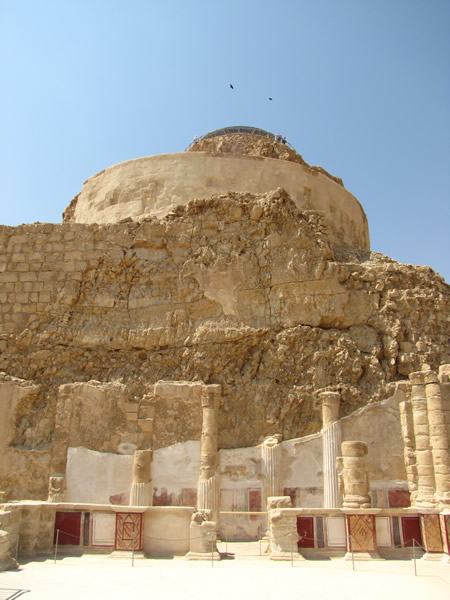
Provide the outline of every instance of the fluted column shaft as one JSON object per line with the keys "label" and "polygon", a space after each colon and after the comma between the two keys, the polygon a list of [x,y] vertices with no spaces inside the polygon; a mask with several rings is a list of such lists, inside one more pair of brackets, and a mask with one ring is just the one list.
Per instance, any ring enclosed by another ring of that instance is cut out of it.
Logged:
{"label": "fluted column shaft", "polygon": [[323,427],[322,432],[323,454],[323,471],[324,493],[324,508],[339,508],[342,504],[342,499],[339,490],[336,460],[340,453],[342,437],[341,430],[341,424],[339,419],[340,401],[340,394],[337,392],[325,391],[320,394],[322,405],[322,417]]}
{"label": "fluted column shaft", "polygon": [[264,505],[266,505],[268,498],[274,496],[281,496],[283,491],[282,480],[282,455],[281,436],[269,436],[263,443],[261,448],[262,456],[263,493],[264,495]]}

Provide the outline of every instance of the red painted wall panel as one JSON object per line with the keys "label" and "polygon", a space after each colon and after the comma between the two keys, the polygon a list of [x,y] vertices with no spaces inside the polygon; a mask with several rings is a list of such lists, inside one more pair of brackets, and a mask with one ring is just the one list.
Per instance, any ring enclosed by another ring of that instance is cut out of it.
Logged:
{"label": "red painted wall panel", "polygon": [[59,530],[58,545],[80,545],[81,521],[81,512],[67,512],[57,511],[55,520],[54,541],[56,544],[57,530]]}
{"label": "red painted wall panel", "polygon": [[412,516],[410,517],[401,517],[402,528],[403,534],[403,546],[408,547],[413,546],[413,539],[417,545],[423,546],[420,524],[420,518],[417,516]]}
{"label": "red painted wall panel", "polygon": [[297,517],[297,531],[299,535],[298,548],[314,548],[314,517]]}

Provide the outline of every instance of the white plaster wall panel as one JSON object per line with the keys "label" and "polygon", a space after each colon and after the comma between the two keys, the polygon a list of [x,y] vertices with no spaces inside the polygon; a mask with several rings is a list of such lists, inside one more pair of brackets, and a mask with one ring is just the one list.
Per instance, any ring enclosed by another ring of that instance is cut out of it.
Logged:
{"label": "white plaster wall panel", "polygon": [[375,517],[376,533],[376,540],[377,546],[382,547],[388,547],[392,546],[392,540],[390,524],[390,517]]}
{"label": "white plaster wall panel", "polygon": [[99,504],[111,504],[111,496],[120,496],[122,500],[118,504],[127,504],[132,482],[132,476],[133,456],[99,452],[81,448],[69,448],[68,453],[66,473],[67,490],[66,495],[67,501],[75,503],[79,502]]}
{"label": "white plaster wall panel", "polygon": [[242,489],[255,488],[259,489],[261,486],[261,446],[232,449],[223,449],[219,450],[219,468],[221,488],[226,489]]}
{"label": "white plaster wall panel", "polygon": [[224,541],[252,541],[261,539],[267,530],[267,518],[263,515],[237,515],[221,515],[219,523],[219,537]]}
{"label": "white plaster wall panel", "polygon": [[323,508],[323,488],[322,487],[318,488],[298,488],[296,496],[297,496],[297,507],[302,508]]}
{"label": "white plaster wall panel", "polygon": [[153,488],[158,495],[164,487],[169,493],[180,494],[183,488],[197,488],[200,464],[200,441],[189,441],[162,448],[154,451],[151,471]]}
{"label": "white plaster wall panel", "polygon": [[346,538],[345,521],[345,517],[327,517],[326,520],[327,542],[329,547],[346,547]]}
{"label": "white plaster wall panel", "polygon": [[406,396],[401,390],[397,390],[391,398],[368,405],[341,419],[343,440],[360,440],[368,443],[368,454],[366,458],[366,466],[372,488],[376,481],[385,481],[392,480],[406,482],[406,475],[403,452],[404,452],[403,441],[401,433],[400,418],[398,406],[400,401],[404,400]]}
{"label": "white plaster wall panel", "polygon": [[115,540],[115,526],[116,518],[115,513],[108,513],[94,512],[92,515],[92,545],[97,546],[114,546]]}
{"label": "white plaster wall panel", "polygon": [[302,438],[294,439],[282,442],[283,452],[283,487],[297,487],[302,488],[323,486],[322,465],[322,439],[321,434],[315,434]]}

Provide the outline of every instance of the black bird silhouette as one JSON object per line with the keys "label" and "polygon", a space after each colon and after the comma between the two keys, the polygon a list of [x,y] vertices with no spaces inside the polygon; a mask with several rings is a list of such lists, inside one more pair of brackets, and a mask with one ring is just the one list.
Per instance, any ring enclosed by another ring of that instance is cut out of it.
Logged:
{"label": "black bird silhouette", "polygon": [[271,97],[267,98],[271,101],[273,100]]}
{"label": "black bird silhouette", "polygon": [[234,89],[234,86],[231,84],[229,84],[231,89]]}

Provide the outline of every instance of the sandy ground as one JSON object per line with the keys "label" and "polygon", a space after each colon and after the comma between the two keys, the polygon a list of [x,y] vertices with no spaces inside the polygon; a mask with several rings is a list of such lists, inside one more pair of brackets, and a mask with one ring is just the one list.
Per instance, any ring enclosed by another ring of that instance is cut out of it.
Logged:
{"label": "sandy ground", "polygon": [[[277,562],[259,556],[259,544],[228,544],[228,559],[213,564],[209,561],[187,561],[181,557],[170,559],[136,559],[133,567],[130,559],[88,554],[82,556],[58,558],[55,565],[53,559],[33,560],[22,564],[20,570],[0,573],[0,600],[19,597],[24,600],[67,600],[164,598],[190,600],[237,600],[243,598],[256,598],[260,600],[300,599],[377,600],[397,599],[416,600],[448,600],[450,596],[450,563],[421,560],[416,561],[417,576],[414,576],[414,561],[356,561],[354,572],[351,563],[342,559],[305,561]],[[28,591],[20,595],[20,589]]]}

